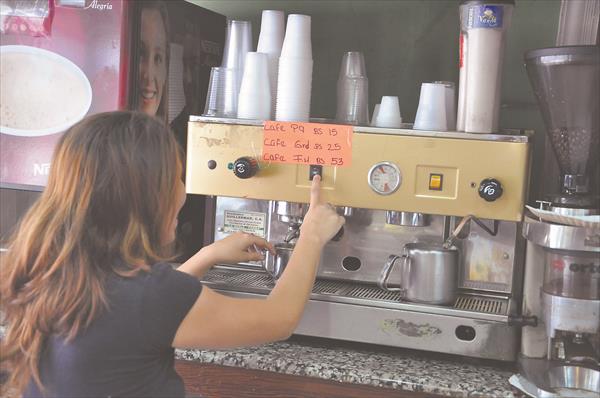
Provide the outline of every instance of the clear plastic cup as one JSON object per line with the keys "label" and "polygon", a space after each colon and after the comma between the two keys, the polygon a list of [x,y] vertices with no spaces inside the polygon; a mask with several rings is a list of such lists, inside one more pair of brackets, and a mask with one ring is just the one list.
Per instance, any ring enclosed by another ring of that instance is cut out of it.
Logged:
{"label": "clear plastic cup", "polygon": [[367,77],[365,60],[363,54],[360,52],[353,51],[351,52],[346,52],[343,56],[340,71],[339,77],[345,76],[346,77]]}
{"label": "clear plastic cup", "polygon": [[243,79],[238,98],[237,118],[252,119],[269,120],[271,116],[271,95],[268,68],[268,58],[266,54],[255,52],[247,52],[246,57]]}
{"label": "clear plastic cup", "polygon": [[290,14],[288,17],[285,36],[282,47],[281,56],[284,57],[295,57],[312,59],[311,28],[311,17],[306,15],[296,14]]}
{"label": "clear plastic cup", "polygon": [[400,128],[402,123],[401,113],[400,111],[399,100],[397,96],[383,96],[380,105],[375,123],[375,127],[392,128]]}
{"label": "clear plastic cup", "polygon": [[250,21],[232,20],[228,20],[228,24],[224,49],[223,61],[221,66],[224,67],[236,70],[238,86],[241,83],[244,69],[246,52],[252,52],[252,26]]}
{"label": "clear plastic cup", "polygon": [[207,116],[233,118],[237,117],[238,88],[237,73],[236,69],[221,67],[212,67],[211,71],[204,113]]}
{"label": "clear plastic cup", "polygon": [[448,131],[448,121],[446,111],[446,89],[445,84],[437,83],[422,83],[418,107],[413,128],[417,130]]}
{"label": "clear plastic cup", "polygon": [[368,109],[368,81],[363,53],[354,51],[352,52],[347,52],[343,55],[337,85],[337,97],[336,122],[355,125],[368,125],[369,121]]}
{"label": "clear plastic cup", "polygon": [[337,86],[337,98],[336,121],[340,123],[356,125],[368,125],[369,121],[368,108],[368,79],[365,77],[351,77],[343,76],[338,79]]}
{"label": "clear plastic cup", "polygon": [[440,84],[444,85],[445,89],[445,96],[447,124],[447,131],[456,131],[456,118],[457,114],[456,107],[456,94],[455,83],[450,81],[435,81],[432,83]]}

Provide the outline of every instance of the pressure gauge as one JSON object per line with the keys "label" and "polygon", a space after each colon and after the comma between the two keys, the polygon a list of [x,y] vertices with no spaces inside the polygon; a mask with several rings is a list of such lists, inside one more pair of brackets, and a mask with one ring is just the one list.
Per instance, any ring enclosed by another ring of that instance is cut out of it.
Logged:
{"label": "pressure gauge", "polygon": [[401,184],[402,180],[402,176],[399,168],[394,164],[390,162],[380,162],[371,167],[368,174],[368,183],[372,190],[381,195],[389,195],[395,192]]}

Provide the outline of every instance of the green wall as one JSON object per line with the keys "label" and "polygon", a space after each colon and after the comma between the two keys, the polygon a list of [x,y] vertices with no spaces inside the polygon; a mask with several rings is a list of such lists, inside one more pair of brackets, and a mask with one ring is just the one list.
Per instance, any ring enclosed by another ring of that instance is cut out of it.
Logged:
{"label": "green wall", "polygon": [[[458,0],[304,0],[188,0],[232,18],[252,20],[253,25],[254,43],[256,47],[260,26],[261,9],[279,9],[291,13],[312,15],[312,34],[314,67],[311,117],[331,117],[335,116],[336,96],[335,89],[342,53],[351,50],[362,51],[365,55],[370,87],[370,100],[371,110],[382,95],[399,95],[404,122],[413,122],[418,103],[420,84],[425,81],[442,80],[458,81]],[[511,29],[509,30],[505,55],[502,100],[501,127],[534,129],[537,133],[534,139],[535,157],[531,192],[537,196],[538,180],[544,149],[543,124],[523,64],[523,54],[526,49],[553,46],[557,31],[560,0],[516,0]]]}

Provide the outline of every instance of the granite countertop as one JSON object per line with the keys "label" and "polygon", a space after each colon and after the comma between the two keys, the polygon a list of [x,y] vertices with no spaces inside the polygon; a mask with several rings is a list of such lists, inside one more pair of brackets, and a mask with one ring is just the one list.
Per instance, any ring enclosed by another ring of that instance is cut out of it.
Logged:
{"label": "granite countertop", "polygon": [[436,394],[454,397],[518,397],[523,396],[510,387],[508,380],[514,372],[514,364],[474,359],[464,357],[388,347],[299,336],[293,336],[290,340],[256,347],[228,350],[202,350],[196,349],[176,350],[176,359],[198,361],[202,363],[268,371],[292,375],[314,377],[333,381]]}

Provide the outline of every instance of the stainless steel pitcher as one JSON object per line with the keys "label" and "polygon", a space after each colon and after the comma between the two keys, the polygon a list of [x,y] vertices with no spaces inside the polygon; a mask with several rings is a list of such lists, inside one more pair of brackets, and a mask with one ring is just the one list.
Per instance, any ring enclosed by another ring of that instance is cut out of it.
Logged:
{"label": "stainless steel pitcher", "polygon": [[[448,305],[453,304],[457,296],[459,257],[459,252],[456,247],[444,248],[442,243],[417,242],[404,245],[402,256],[390,255],[379,277],[378,284],[380,288],[390,291],[401,291],[406,300],[420,303]],[[394,267],[398,262],[400,263],[401,283],[400,287],[388,287],[388,278]]]}

